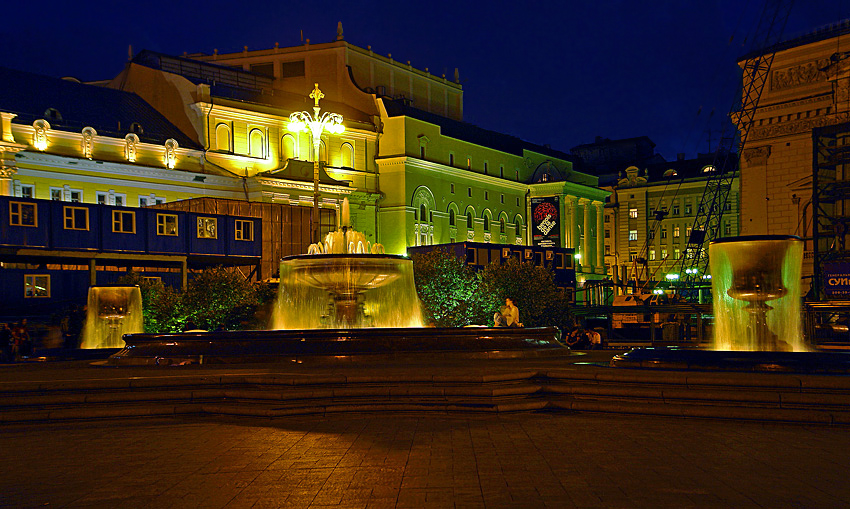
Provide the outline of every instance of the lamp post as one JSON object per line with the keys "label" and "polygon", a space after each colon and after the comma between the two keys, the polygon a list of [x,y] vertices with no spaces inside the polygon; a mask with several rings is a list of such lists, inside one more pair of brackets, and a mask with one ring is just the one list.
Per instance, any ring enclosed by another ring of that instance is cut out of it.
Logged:
{"label": "lamp post", "polygon": [[312,114],[307,111],[294,112],[289,116],[288,130],[295,132],[309,131],[313,147],[313,181],[314,185],[313,208],[311,227],[312,243],[320,243],[319,193],[320,155],[321,135],[323,131],[338,134],[344,132],[343,117],[336,113],[325,112],[320,113],[319,101],[325,96],[320,90],[316,82],[314,88],[308,96],[315,101]]}

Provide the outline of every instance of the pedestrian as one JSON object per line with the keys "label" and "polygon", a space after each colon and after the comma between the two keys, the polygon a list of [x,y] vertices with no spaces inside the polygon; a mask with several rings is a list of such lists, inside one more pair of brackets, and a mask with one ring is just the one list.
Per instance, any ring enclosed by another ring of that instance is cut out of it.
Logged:
{"label": "pedestrian", "polygon": [[6,363],[14,361],[14,357],[13,340],[11,331],[9,328],[7,323],[0,323],[0,362]]}
{"label": "pedestrian", "polygon": [[16,333],[19,344],[18,355],[21,357],[28,357],[32,355],[33,351],[33,347],[32,340],[27,327],[27,319],[23,318],[17,325],[16,329]]}

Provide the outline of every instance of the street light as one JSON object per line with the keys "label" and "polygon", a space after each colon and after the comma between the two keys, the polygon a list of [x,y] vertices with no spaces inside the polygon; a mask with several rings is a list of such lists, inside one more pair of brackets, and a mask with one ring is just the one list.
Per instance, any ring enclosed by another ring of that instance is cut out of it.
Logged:
{"label": "street light", "polygon": [[295,132],[309,131],[313,147],[313,181],[314,185],[313,210],[311,225],[311,234],[313,243],[320,243],[319,212],[319,172],[320,166],[319,159],[320,155],[321,135],[323,131],[335,134],[342,133],[345,129],[343,123],[343,118],[340,114],[327,112],[320,113],[319,101],[325,96],[320,90],[316,82],[313,90],[309,95],[315,102],[312,114],[307,111],[294,112],[289,116],[288,130]]}

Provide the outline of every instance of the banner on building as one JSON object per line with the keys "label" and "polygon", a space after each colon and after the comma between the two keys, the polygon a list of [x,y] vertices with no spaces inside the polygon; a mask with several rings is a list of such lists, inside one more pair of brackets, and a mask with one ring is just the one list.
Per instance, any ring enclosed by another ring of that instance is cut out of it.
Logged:
{"label": "banner on building", "polygon": [[561,247],[560,240],[559,198],[555,197],[531,198],[532,229],[532,242],[534,246],[545,247]]}
{"label": "banner on building", "polygon": [[823,283],[822,287],[827,298],[846,298],[850,297],[850,262],[828,262],[823,264],[822,276],[823,278]]}

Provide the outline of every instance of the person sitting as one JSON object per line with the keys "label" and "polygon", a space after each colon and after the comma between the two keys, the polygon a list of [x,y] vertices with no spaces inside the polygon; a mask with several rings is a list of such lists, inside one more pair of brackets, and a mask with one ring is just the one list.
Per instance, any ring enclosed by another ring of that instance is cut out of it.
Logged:
{"label": "person sitting", "polygon": [[504,319],[505,323],[507,327],[522,327],[523,325],[519,320],[519,311],[511,297],[505,299],[506,302],[504,307],[502,308],[501,313]]}
{"label": "person sitting", "polygon": [[494,315],[494,327],[505,327],[506,325],[505,319],[501,312],[496,312]]}

